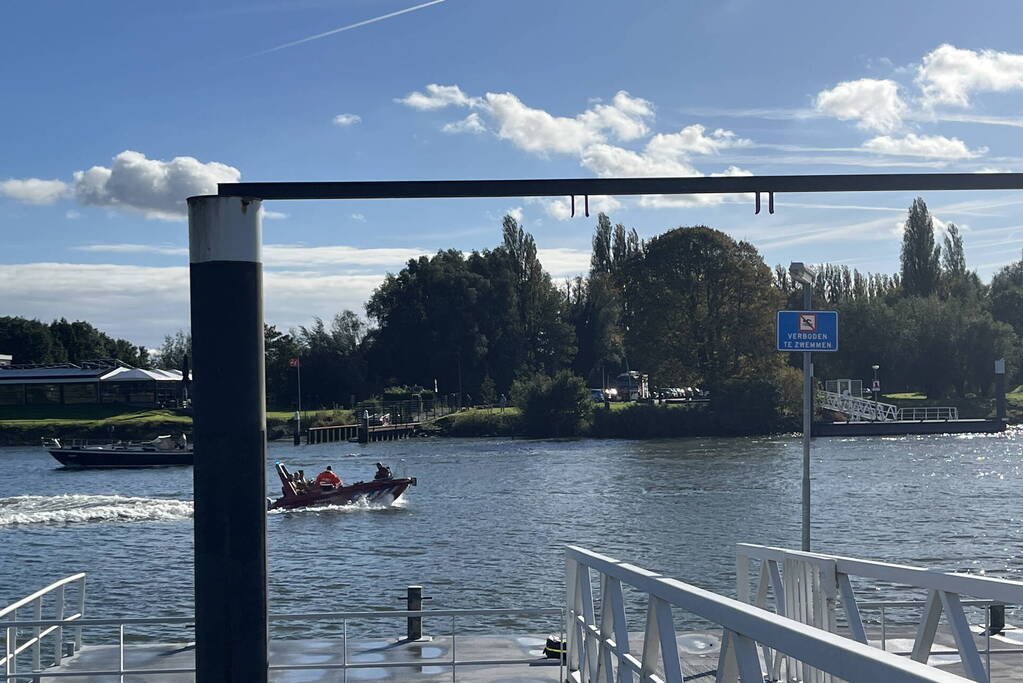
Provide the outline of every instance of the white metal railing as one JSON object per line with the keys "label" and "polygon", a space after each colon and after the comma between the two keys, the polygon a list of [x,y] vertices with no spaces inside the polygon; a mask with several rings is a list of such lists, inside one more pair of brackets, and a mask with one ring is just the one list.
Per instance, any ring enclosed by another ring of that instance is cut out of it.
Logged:
{"label": "white metal railing", "polygon": [[899,412],[899,419],[909,421],[923,421],[927,420],[940,421],[959,420],[958,409],[955,407],[913,407],[911,408],[902,408]]}
{"label": "white metal railing", "polygon": [[[41,669],[43,639],[54,633],[53,663],[60,664],[63,657],[63,628],[70,623],[75,622],[73,646],[76,652],[82,645],[82,627],[80,623],[85,613],[85,598],[86,576],[84,572],[65,577],[5,607],[0,610],[0,630],[4,635],[4,655],[0,661],[6,679],[17,678],[18,656],[31,648],[32,670]],[[66,590],[69,585],[76,591],[77,610],[69,614],[66,609]],[[54,600],[53,611],[54,617],[43,622],[43,600],[52,594]],[[32,621],[19,619],[19,610],[31,609]],[[32,634],[19,642],[23,630],[30,630]]]}
{"label": "white metal railing", "polygon": [[[575,546],[566,547],[566,589],[568,626],[567,661],[571,680],[581,683],[634,683],[637,679],[642,683],[682,683],[683,676],[672,612],[673,606],[720,625],[723,630],[721,651],[717,664],[717,682],[762,682],[764,678],[757,651],[758,646],[779,652],[810,669],[823,671],[849,681],[965,681],[959,676],[857,642],[749,604],[714,593]],[[632,653],[623,597],[623,584],[647,594],[646,624],[640,657]],[[598,574],[600,615],[595,612],[593,572]]]}
{"label": "white metal railing", "polygon": [[[739,599],[765,609],[769,607],[767,599],[769,590],[773,594],[776,613],[830,632],[837,631],[837,607],[841,606],[852,638],[861,643],[868,643],[860,612],[864,606],[877,607],[885,603],[858,603],[850,578],[868,579],[927,591],[910,658],[924,663],[931,654],[939,620],[944,612],[968,679],[976,681],[989,680],[963,608],[966,603],[1023,605],[1023,583],[985,576],[938,571],[917,567],[748,544],[737,544],[737,586]],[[765,649],[764,656],[773,674],[779,672],[784,658]],[[760,564],[755,596],[750,595],[750,560],[757,560]],[[962,595],[980,598],[980,602],[961,600]],[[992,654],[989,646],[984,654]]]}
{"label": "white metal railing", "polygon": [[873,401],[846,394],[818,390],[816,393],[818,405],[823,408],[848,415],[852,420],[861,421],[894,421],[898,419],[899,411],[895,405]]}
{"label": "white metal railing", "polygon": [[[459,667],[468,667],[536,664],[536,658],[474,659],[470,658],[458,659],[456,648],[456,619],[485,616],[556,616],[560,625],[565,624],[565,612],[563,608],[525,608],[521,609],[491,608],[487,609],[411,610],[306,613],[300,614],[273,614],[268,617],[270,622],[303,621],[330,621],[341,624],[342,632],[342,661],[338,663],[323,662],[312,664],[269,664],[269,671],[338,670],[345,672],[349,669],[422,667],[425,663],[433,667],[450,667],[453,682]],[[450,658],[410,661],[350,662],[348,620],[419,617],[426,619],[450,618]],[[25,678],[31,679],[118,676],[123,683],[125,676],[133,675],[180,674],[195,673],[195,666],[179,667],[130,669],[125,667],[124,626],[185,625],[195,624],[194,616],[187,617],[106,618],[76,619],[76,628],[116,627],[118,634],[118,664],[117,669],[64,671],[40,669],[37,665],[33,671],[0,675],[0,682]],[[20,627],[44,628],[60,623],[53,620],[34,620],[14,622],[0,621],[0,629],[16,624]],[[565,677],[559,673],[559,681]]]}

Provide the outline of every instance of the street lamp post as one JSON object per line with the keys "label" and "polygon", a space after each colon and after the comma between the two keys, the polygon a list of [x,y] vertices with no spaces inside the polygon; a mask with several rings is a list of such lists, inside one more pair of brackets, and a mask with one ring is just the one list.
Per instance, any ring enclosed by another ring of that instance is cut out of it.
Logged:
{"label": "street lamp post", "polygon": [[[810,470],[810,446],[813,410],[813,393],[811,352],[803,351],[803,362],[804,387],[803,396],[803,457],[802,480],[802,551],[810,551],[810,493],[811,489]],[[800,262],[791,262],[789,270],[792,279],[802,285],[804,311],[812,311],[812,291],[814,272],[811,268]]]}

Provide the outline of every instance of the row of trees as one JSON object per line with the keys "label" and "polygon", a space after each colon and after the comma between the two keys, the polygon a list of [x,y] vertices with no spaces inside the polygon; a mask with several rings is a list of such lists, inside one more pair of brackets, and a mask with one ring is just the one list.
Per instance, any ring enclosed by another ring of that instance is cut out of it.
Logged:
{"label": "row of trees", "polygon": [[[816,373],[822,377],[868,377],[871,365],[879,364],[885,391],[920,391],[934,397],[990,394],[993,382],[993,361],[1004,357],[1010,377],[1019,380],[1020,342],[1023,326],[1023,260],[998,270],[989,286],[967,268],[963,237],[955,224],[947,225],[942,245],[936,244],[934,222],[923,200],[917,198],[910,207],[903,235],[900,274],[862,274],[845,266],[825,265],[818,267],[813,287],[816,307],[840,312],[840,352],[816,355]],[[792,309],[802,307],[802,296],[782,266],[775,267],[775,283]]]}
{"label": "row of trees", "polygon": [[150,352],[143,346],[138,346],[125,339],[115,339],[102,332],[89,323],[82,321],[69,322],[63,318],[47,324],[33,319],[7,316],[0,318],[0,352],[14,356],[15,363],[76,363],[81,361],[101,359],[117,359],[134,366],[147,366],[150,361]]}
{"label": "row of trees", "polygon": [[[294,408],[297,377],[289,359],[302,358],[304,407],[346,404],[396,386],[459,392],[487,401],[529,383],[569,371],[594,387],[630,368],[648,373],[654,385],[722,387],[737,378],[773,382],[780,397],[797,396],[798,373],[787,365],[789,358],[774,351],[775,310],[802,307],[801,294],[781,265],[772,271],[752,245],[705,226],[678,227],[643,242],[636,233],[600,214],[596,222],[589,273],[559,285],[541,268],[534,239],[510,216],[503,219],[501,241],[495,248],[467,253],[451,249],[410,261],[397,274],[390,274],[365,304],[368,320],[351,311],[286,332],[266,326],[267,386],[273,407]],[[881,365],[885,389],[921,390],[932,396],[990,392],[993,360],[1005,357],[1011,374],[1018,373],[1023,322],[1023,260],[1001,269],[987,286],[967,267],[963,238],[955,225],[947,226],[942,245],[937,243],[932,219],[922,198],[908,209],[898,274],[862,273],[844,266],[818,266],[814,287],[816,307],[839,310],[841,323],[840,352],[817,355],[818,377],[867,377],[873,364]],[[0,347],[28,362],[72,361],[94,357],[114,357],[136,365],[178,367],[191,342],[183,331],[168,337],[157,353],[111,338],[84,322],[55,321],[49,325],[19,318],[0,318]]]}

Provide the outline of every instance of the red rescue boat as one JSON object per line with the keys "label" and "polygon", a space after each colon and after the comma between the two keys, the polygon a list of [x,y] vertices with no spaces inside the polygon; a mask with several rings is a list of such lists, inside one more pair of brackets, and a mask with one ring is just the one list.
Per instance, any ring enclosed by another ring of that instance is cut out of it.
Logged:
{"label": "red rescue boat", "polygon": [[281,480],[283,496],[274,501],[268,500],[268,510],[283,508],[287,509],[331,505],[348,505],[363,499],[370,503],[383,504],[391,504],[401,496],[409,486],[415,486],[417,482],[416,478],[394,478],[388,468],[381,468],[373,481],[334,486],[317,484],[289,471],[283,463],[275,462],[275,468]]}

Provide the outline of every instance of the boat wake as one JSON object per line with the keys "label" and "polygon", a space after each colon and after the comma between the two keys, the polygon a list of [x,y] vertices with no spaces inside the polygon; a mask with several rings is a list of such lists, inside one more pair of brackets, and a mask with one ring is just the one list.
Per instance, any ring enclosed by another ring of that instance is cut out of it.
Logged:
{"label": "boat wake", "polygon": [[166,521],[192,518],[193,507],[191,501],[109,495],[64,494],[53,496],[41,496],[31,495],[0,498],[0,527],[32,525],[55,525],[104,522]]}
{"label": "boat wake", "polygon": [[280,508],[268,511],[269,515],[283,514],[294,515],[299,514],[344,513],[374,511],[400,510],[406,508],[407,500],[404,496],[395,501],[389,497],[371,502],[365,498],[361,498],[351,504],[341,505],[327,505],[288,509]]}

